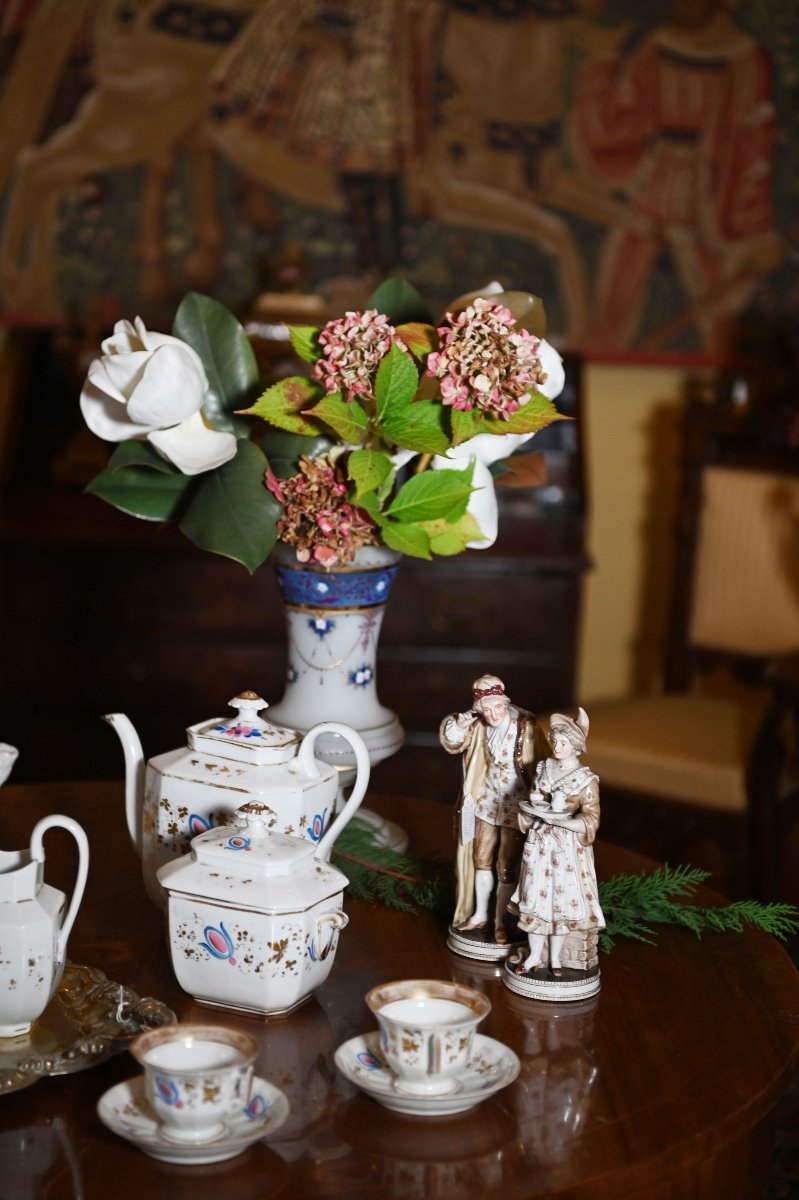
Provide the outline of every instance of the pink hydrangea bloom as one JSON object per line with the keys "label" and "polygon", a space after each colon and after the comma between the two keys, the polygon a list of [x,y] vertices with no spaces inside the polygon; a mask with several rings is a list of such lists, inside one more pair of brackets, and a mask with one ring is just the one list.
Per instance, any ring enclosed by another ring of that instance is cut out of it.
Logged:
{"label": "pink hydrangea bloom", "polygon": [[327,567],[351,562],[359,546],[377,543],[377,528],[366,513],[346,500],[347,488],[335,465],[326,454],[313,459],[301,455],[299,473],[291,478],[277,481],[271,471],[266,472],[266,486],[285,506],[277,525],[278,538],[286,544],[294,547],[299,562],[317,562]]}
{"label": "pink hydrangea bloom", "polygon": [[479,298],[456,316],[447,315],[447,324],[438,328],[441,349],[429,355],[426,374],[438,378],[443,403],[459,410],[481,409],[489,414],[506,420],[528,401],[531,387],[545,382],[546,376],[538,356],[539,339],[522,328],[517,328],[515,320],[508,308],[491,299]]}
{"label": "pink hydrangea bloom", "polygon": [[323,352],[313,369],[314,378],[323,383],[328,393],[340,392],[346,401],[351,401],[356,397],[373,398],[373,376],[383,358],[389,353],[393,340],[402,350],[406,348],[386,316],[372,308],[361,313],[348,311],[344,317],[328,322],[320,332],[318,340]]}

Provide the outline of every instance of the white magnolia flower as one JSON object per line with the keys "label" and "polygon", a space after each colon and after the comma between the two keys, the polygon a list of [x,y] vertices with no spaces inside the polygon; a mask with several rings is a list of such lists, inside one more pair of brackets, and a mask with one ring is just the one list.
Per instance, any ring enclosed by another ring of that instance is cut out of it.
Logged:
{"label": "white magnolia flower", "polygon": [[[511,455],[529,440],[534,434],[510,434],[506,435],[480,434],[449,450],[445,456],[435,456],[431,464],[432,470],[451,469],[463,470],[473,461],[472,492],[466,510],[474,517],[483,535],[482,539],[467,543],[470,548],[488,548],[495,542],[498,531],[498,509],[493,477],[489,469],[492,464]],[[541,339],[536,352],[547,375],[546,383],[537,386],[537,390],[553,400],[560,394],[566,381],[561,355],[547,342]]]}
{"label": "white magnolia flower", "polygon": [[237,447],[234,435],[208,428],[202,418],[201,409],[208,384],[201,359],[188,344],[172,336],[148,331],[138,316],[133,324],[125,319],[116,323],[113,335],[101,342],[102,356],[91,363],[80,399],[81,411],[88,427],[99,437],[108,441],[119,442],[134,438],[147,438],[158,452],[185,474],[192,475],[218,467],[235,456]]}

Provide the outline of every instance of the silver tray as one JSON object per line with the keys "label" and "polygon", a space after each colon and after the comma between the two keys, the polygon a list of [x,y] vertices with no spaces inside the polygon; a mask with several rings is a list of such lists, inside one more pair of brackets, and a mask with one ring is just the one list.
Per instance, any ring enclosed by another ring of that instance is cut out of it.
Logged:
{"label": "silver tray", "polygon": [[44,1076],[73,1073],[98,1064],[126,1049],[131,1039],[144,1030],[177,1021],[177,1017],[165,1004],[152,998],[142,998],[124,986],[110,981],[99,969],[67,963],[61,981],[44,1013],[34,1024],[29,1034],[16,1039],[0,1039],[0,1095],[31,1086]]}

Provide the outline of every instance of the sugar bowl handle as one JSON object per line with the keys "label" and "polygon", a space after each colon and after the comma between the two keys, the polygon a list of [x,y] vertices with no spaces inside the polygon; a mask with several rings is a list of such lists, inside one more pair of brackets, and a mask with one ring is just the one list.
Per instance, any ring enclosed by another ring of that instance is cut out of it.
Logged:
{"label": "sugar bowl handle", "polygon": [[43,843],[43,836],[50,828],[61,827],[68,831],[76,840],[79,853],[78,869],[70,903],[55,941],[55,958],[57,966],[65,962],[67,942],[84,893],[88,870],[89,849],[87,837],[80,825],[70,817],[58,814],[54,814],[40,820],[35,826],[31,836],[30,855],[32,860],[44,864],[45,857]]}
{"label": "sugar bowl handle", "polygon": [[[337,932],[345,928],[349,921],[349,917],[342,911],[323,913],[317,920],[318,958],[323,961],[327,958],[335,944]],[[323,931],[325,926],[329,926],[327,940],[323,942]]]}

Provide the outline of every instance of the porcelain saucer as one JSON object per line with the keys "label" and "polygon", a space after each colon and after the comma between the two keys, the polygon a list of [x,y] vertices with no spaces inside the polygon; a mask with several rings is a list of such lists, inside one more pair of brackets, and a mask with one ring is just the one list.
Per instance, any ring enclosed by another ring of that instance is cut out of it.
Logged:
{"label": "porcelain saucer", "polygon": [[347,1079],[387,1108],[403,1114],[427,1116],[450,1115],[463,1112],[485,1100],[515,1080],[521,1067],[515,1052],[496,1040],[476,1033],[471,1062],[455,1076],[456,1089],[446,1095],[418,1096],[400,1093],[395,1087],[395,1076],[385,1061],[380,1050],[379,1033],[375,1031],[351,1039],[339,1047],[334,1054],[336,1066]]}
{"label": "porcelain saucer", "polygon": [[248,1108],[229,1122],[224,1132],[215,1139],[197,1144],[180,1144],[166,1138],[145,1097],[143,1077],[137,1077],[114,1086],[101,1097],[97,1109],[101,1121],[113,1132],[131,1142],[150,1157],[169,1163],[205,1165],[224,1161],[241,1153],[254,1142],[276,1131],[285,1121],[289,1112],[289,1104],[284,1094],[270,1083],[257,1077],[253,1077],[252,1096]]}

